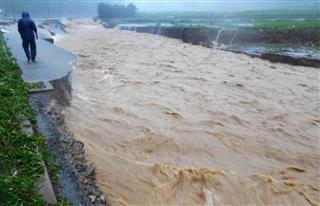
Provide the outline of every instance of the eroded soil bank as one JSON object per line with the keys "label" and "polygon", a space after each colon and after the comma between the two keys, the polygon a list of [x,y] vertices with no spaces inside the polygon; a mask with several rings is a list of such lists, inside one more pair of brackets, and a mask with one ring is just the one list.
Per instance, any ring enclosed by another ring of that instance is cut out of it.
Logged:
{"label": "eroded soil bank", "polygon": [[[198,28],[196,27],[184,28],[168,26],[148,26],[141,24],[121,24],[116,27],[123,30],[136,31],[134,32],[149,33],[179,39],[186,43],[190,43],[196,45],[200,45],[211,48],[215,48],[238,53],[242,53],[268,60],[273,62],[286,63],[291,65],[315,67],[320,68],[320,56],[319,49],[317,49],[320,42],[320,36],[315,34],[317,34],[319,29],[265,29],[243,28]],[[107,23],[103,23],[103,25],[108,28]]]}
{"label": "eroded soil bank", "polygon": [[177,40],[147,34],[124,31],[113,29],[108,30],[99,25],[82,21],[70,23],[67,28],[68,33],[57,44],[78,55],[77,67],[73,83],[73,98],[65,113],[67,127],[74,137],[84,143],[87,158],[96,166],[97,182],[113,205],[221,205],[225,204],[240,205],[319,205],[319,167],[320,163],[319,148],[319,69],[278,64],[238,54],[185,44]]}
{"label": "eroded soil bank", "polygon": [[244,28],[240,29],[234,28],[235,29],[227,28],[223,29],[219,28],[189,28],[169,27],[147,26],[142,26],[138,27],[127,25],[121,25],[117,26],[121,29],[145,33],[157,34],[172,38],[181,39],[185,42],[197,44],[215,41],[222,44],[226,45],[233,44],[242,43],[249,44],[247,43],[266,44],[270,43],[285,44],[298,44],[306,46],[309,45],[318,45],[320,41],[319,35],[315,35],[318,33],[318,29],[285,29],[281,30],[277,29],[264,29]]}
{"label": "eroded soil bank", "polygon": [[36,114],[38,130],[45,138],[47,147],[49,154],[55,159],[46,159],[46,163],[55,193],[59,201],[65,198],[74,205],[81,206],[103,206],[108,205],[106,198],[101,190],[97,186],[96,182],[95,169],[91,163],[86,160],[84,155],[85,153],[82,142],[76,140],[69,134],[65,128],[65,124],[63,110],[66,106],[70,105],[71,93],[71,74],[68,74],[64,77],[50,82],[55,90],[43,92],[35,92],[29,95],[29,100]]}

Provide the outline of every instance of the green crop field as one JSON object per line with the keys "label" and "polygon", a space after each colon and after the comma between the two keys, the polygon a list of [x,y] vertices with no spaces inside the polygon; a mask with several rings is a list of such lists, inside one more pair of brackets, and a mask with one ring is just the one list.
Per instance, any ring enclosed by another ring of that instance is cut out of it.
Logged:
{"label": "green crop field", "polygon": [[320,20],[305,20],[301,21],[295,20],[296,21],[291,20],[288,21],[278,21],[266,22],[256,23],[254,27],[256,28],[263,29],[320,29]]}

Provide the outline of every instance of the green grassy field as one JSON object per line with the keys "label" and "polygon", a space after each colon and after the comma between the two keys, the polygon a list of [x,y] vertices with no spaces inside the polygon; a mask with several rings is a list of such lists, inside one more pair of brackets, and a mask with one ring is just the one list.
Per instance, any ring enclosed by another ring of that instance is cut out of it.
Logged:
{"label": "green grassy field", "polygon": [[307,20],[301,21],[295,20],[297,21],[291,20],[287,20],[289,21],[278,21],[266,22],[256,23],[254,27],[260,29],[320,29],[320,20]]}
{"label": "green grassy field", "polygon": [[161,23],[168,23],[178,27],[224,27],[222,28],[231,27],[247,27],[263,29],[291,29],[295,28],[300,29],[316,29],[320,28],[320,13],[318,9],[290,9],[286,10],[260,10],[224,13],[222,12],[157,12],[151,13],[143,12],[139,13],[135,18],[125,19],[115,19],[111,20],[116,24],[137,23],[145,24],[150,23],[156,24]]}
{"label": "green grassy field", "polygon": [[288,19],[300,18],[311,19],[320,19],[320,12],[318,8],[310,9],[306,9],[300,8],[302,9],[289,9],[285,10],[281,9],[267,10],[253,10],[234,12],[175,12],[142,12],[138,13],[137,18],[143,18],[151,20],[175,19],[186,20],[192,20],[196,19],[211,20],[219,19],[219,20],[228,18],[237,19],[249,19],[247,20],[256,19]]}

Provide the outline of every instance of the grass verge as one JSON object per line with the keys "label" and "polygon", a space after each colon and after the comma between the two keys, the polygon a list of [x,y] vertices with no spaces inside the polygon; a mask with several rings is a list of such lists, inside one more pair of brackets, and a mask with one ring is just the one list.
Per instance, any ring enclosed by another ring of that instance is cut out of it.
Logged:
{"label": "grass verge", "polygon": [[[46,144],[43,137],[36,129],[36,119],[28,100],[28,91],[41,87],[41,83],[25,83],[21,77],[21,72],[5,45],[3,36],[0,32],[0,206],[10,206],[14,205],[33,206],[42,206],[47,205],[44,199],[38,193],[38,178],[44,174],[44,168],[43,161],[44,159],[55,183],[59,184],[59,169],[53,156],[48,152]],[[33,135],[26,134],[23,130],[27,121],[31,122],[36,133]],[[72,206],[65,198],[60,197],[58,201],[54,206]]]}
{"label": "grass verge", "polygon": [[42,163],[43,158],[41,154],[38,150],[39,142],[42,141],[40,136],[32,136],[23,132],[23,128],[26,121],[35,122],[35,117],[28,101],[28,88],[21,77],[20,70],[13,60],[11,56],[7,51],[2,34],[0,34],[0,206],[13,205],[28,205],[32,206],[45,205],[45,201],[37,194],[37,184],[38,178],[42,175],[44,171]]}

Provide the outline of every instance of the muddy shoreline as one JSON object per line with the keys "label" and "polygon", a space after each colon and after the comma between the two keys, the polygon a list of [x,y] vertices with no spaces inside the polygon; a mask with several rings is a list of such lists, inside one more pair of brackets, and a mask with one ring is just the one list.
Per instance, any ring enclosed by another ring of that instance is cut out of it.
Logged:
{"label": "muddy shoreline", "polygon": [[96,181],[95,168],[91,163],[87,161],[85,157],[84,144],[81,142],[74,139],[67,131],[65,127],[64,116],[63,112],[64,108],[70,105],[72,88],[71,83],[71,74],[70,74],[60,79],[52,81],[51,83],[55,89],[50,92],[34,93],[29,95],[29,100],[35,113],[36,113],[38,130],[44,136],[49,152],[55,159],[60,169],[59,178],[59,182],[54,181],[52,170],[55,169],[48,167],[50,178],[53,182],[54,190],[58,199],[65,198],[73,204],[78,206],[100,206],[109,205],[103,192],[97,186]]}

